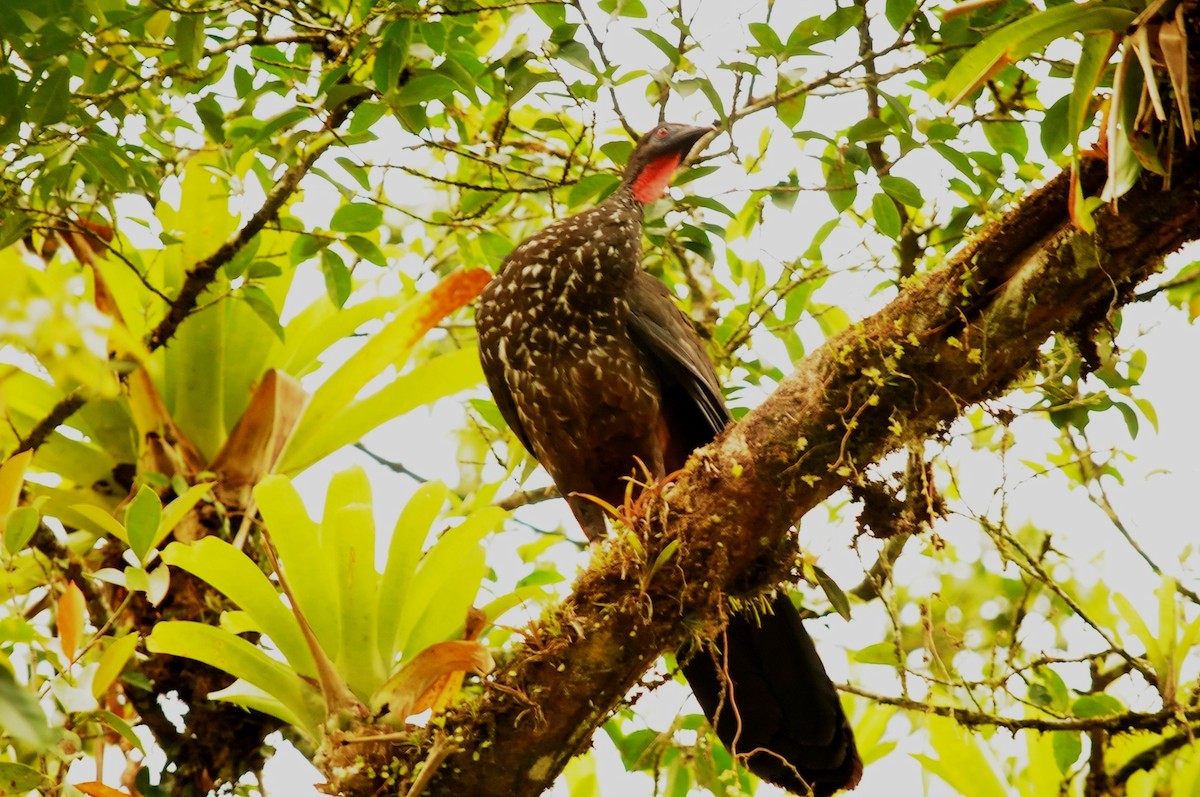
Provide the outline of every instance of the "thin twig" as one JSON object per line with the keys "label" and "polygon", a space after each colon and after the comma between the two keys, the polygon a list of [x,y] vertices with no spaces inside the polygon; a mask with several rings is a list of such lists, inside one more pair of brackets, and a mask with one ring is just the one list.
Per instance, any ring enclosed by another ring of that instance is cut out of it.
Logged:
{"label": "thin twig", "polygon": [[62,398],[45,418],[38,422],[19,443],[14,454],[29,450],[35,450],[41,446],[57,428],[69,418],[87,402],[87,396],[83,386],[79,386]]}
{"label": "thin twig", "polygon": [[986,726],[1000,727],[1010,731],[1027,730],[1043,731],[1082,731],[1103,730],[1114,733],[1142,730],[1158,732],[1175,724],[1181,716],[1191,721],[1200,720],[1200,708],[1182,712],[1170,708],[1151,713],[1130,712],[1094,717],[1070,717],[1058,719],[1032,717],[1018,718],[995,715],[954,706],[932,704],[914,699],[873,693],[850,684],[836,684],[839,690],[885,705],[889,705],[922,714],[932,714],[950,718],[960,725],[969,727]]}

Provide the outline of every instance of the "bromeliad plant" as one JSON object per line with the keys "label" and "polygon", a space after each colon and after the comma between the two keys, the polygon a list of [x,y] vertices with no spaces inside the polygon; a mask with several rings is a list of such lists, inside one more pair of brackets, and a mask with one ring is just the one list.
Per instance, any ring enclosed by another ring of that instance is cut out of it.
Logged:
{"label": "bromeliad plant", "polygon": [[[309,516],[295,487],[284,476],[270,476],[255,488],[254,495],[277,553],[280,577],[274,582],[245,554],[226,541],[209,536],[193,544],[173,543],[162,552],[163,561],[203,579],[239,608],[223,613],[220,627],[191,621],[161,621],[147,639],[148,650],[199,660],[237,677],[236,683],[209,696],[267,713],[292,725],[311,742],[318,743],[327,729],[381,715],[384,722],[400,726],[412,714],[446,705],[467,671],[485,674],[492,666],[487,648],[474,639],[482,626],[472,607],[487,569],[481,539],[499,526],[507,513],[496,507],[477,508],[423,551],[424,545],[449,495],[445,484],[429,482],[420,487],[398,517],[382,572],[375,567],[376,536],[369,482],[359,467],[337,473],[329,485],[323,517],[318,523]],[[239,634],[259,633],[266,639],[257,645]]]}
{"label": "bromeliad plant", "polygon": [[[259,765],[261,740],[272,722],[249,716],[239,749],[247,753],[214,764],[214,754],[199,739],[210,710],[218,725],[246,717],[237,707],[190,700],[225,685],[207,668],[142,656],[137,643],[161,620],[206,620],[216,602],[201,590],[183,589],[159,550],[169,542],[221,536],[256,557],[253,487],[270,473],[295,475],[390,420],[483,381],[472,344],[429,332],[470,301],[490,276],[484,269],[430,270],[437,281],[427,289],[404,277],[397,291],[376,290],[381,268],[409,251],[387,232],[378,206],[357,201],[338,209],[323,227],[301,224],[284,205],[251,237],[230,204],[254,162],[217,146],[181,158],[168,187],[152,193],[153,215],[145,226],[160,230],[157,244],[139,248],[120,227],[78,216],[77,209],[35,217],[12,213],[0,234],[0,360],[0,587],[9,607],[0,635],[0,747],[19,742],[40,751],[57,740],[44,727],[74,729],[61,765],[29,767],[0,755],[0,792],[54,789],[75,756],[121,736],[129,749],[141,746],[131,724],[156,725],[174,768],[168,777],[204,791]],[[156,695],[174,692],[189,706],[184,734],[158,716]],[[305,302],[296,273],[316,265],[326,278],[327,295]],[[312,727],[299,692],[286,704],[300,727]],[[190,311],[175,302],[188,284],[201,289]],[[32,717],[23,730],[8,718],[14,711]],[[377,668],[385,679],[393,662],[381,653]],[[193,277],[205,268],[215,269],[202,283]],[[365,344],[359,332],[369,325],[374,333]],[[311,661],[297,664],[306,674],[315,672]]]}
{"label": "bromeliad plant", "polygon": [[[1090,233],[1094,228],[1091,211],[1128,193],[1144,170],[1166,176],[1171,150],[1178,145],[1194,147],[1196,122],[1190,104],[1186,10],[1193,3],[1150,0],[1140,4],[1113,0],[1096,0],[1092,2],[1060,4],[1034,14],[1026,14],[988,35],[955,64],[944,80],[941,93],[955,105],[967,99],[999,72],[1064,37],[1082,36],[1082,51],[1072,75],[1072,93],[1046,112],[1048,124],[1053,114],[1060,114],[1070,147],[1072,171],[1071,214],[1074,225]],[[1103,112],[1102,137],[1098,147],[1107,160],[1107,181],[1099,197],[1085,197],[1079,180],[1080,160],[1084,152],[1079,141],[1098,109]],[[1096,91],[1106,84],[1112,87],[1108,98],[1100,98]],[[1119,51],[1115,66],[1109,60]],[[1159,88],[1160,80],[1172,91]]]}

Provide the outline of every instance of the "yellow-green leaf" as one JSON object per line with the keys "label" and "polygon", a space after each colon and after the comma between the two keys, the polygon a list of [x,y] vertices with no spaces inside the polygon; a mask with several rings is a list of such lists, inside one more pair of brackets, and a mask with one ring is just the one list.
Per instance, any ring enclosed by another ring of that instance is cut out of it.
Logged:
{"label": "yellow-green leaf", "polygon": [[398,622],[426,539],[432,525],[444,506],[449,493],[447,486],[441,482],[428,482],[420,486],[405,506],[396,522],[389,545],[388,557],[380,583],[377,616],[380,654],[385,666],[389,668],[394,658]]}
{"label": "yellow-green leaf", "polygon": [[154,653],[163,653],[195,659],[249,682],[278,700],[301,724],[296,726],[313,738],[322,717],[319,692],[315,686],[301,678],[286,665],[273,659],[253,644],[220,628],[189,621],[166,621],[158,623],[146,640],[147,649]]}
{"label": "yellow-green leaf", "polygon": [[157,547],[188,513],[211,489],[215,482],[202,482],[191,486],[183,495],[177,497],[164,508],[151,547]]}
{"label": "yellow-green leaf", "polygon": [[163,549],[162,558],[168,565],[181,568],[207,582],[248,613],[273,642],[290,664],[302,675],[313,677],[316,673],[311,654],[295,617],[273,585],[248,556],[220,538],[208,536],[189,546],[175,541]]}
{"label": "yellow-green leaf", "polygon": [[275,475],[266,478],[255,487],[254,494],[292,592],[326,655],[335,661],[340,651],[341,627],[340,596],[335,586],[337,575],[336,561],[329,554],[319,526],[309,516],[298,492],[286,477]]}
{"label": "yellow-green leaf", "polygon": [[4,528],[3,524],[9,513],[16,508],[27,467],[32,459],[33,451],[29,450],[10,456],[0,467],[0,529]]}
{"label": "yellow-green leaf", "polygon": [[152,549],[162,514],[162,506],[158,495],[149,487],[142,485],[134,498],[126,507],[125,522],[129,545],[139,560],[145,562],[148,552]]}
{"label": "yellow-green leaf", "polygon": [[130,633],[112,641],[105,650],[100,659],[92,681],[92,695],[98,699],[107,692],[112,684],[121,673],[136,648],[139,637],[137,633]]}

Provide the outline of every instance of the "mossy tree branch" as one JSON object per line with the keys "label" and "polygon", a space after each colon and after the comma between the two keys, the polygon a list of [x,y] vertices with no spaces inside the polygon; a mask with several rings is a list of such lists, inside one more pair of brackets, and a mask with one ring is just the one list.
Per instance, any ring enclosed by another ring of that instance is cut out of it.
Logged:
{"label": "mossy tree branch", "polygon": [[[1200,163],[1178,162],[1170,190],[1149,179],[1121,200],[1120,213],[1108,208],[1096,214],[1097,232],[1088,235],[1070,227],[1067,211],[1068,180],[1065,173],[1028,197],[945,267],[914,279],[886,309],[843,332],[807,358],[767,401],[694,457],[671,489],[642,503],[633,524],[648,552],[643,559],[619,536],[602,548],[567,600],[530,632],[530,641],[496,677],[483,698],[458,709],[444,723],[459,750],[448,757],[431,785],[431,794],[539,795],[661,653],[678,645],[698,619],[709,623],[721,615],[726,595],[750,595],[770,586],[790,528],[803,515],[887,453],[945,427],[972,404],[998,397],[1036,362],[1038,348],[1053,334],[1087,337],[1134,294],[1134,287],[1160,268],[1162,257],[1200,235]],[[1084,187],[1094,194],[1103,178],[1103,163],[1084,162]],[[675,538],[682,542],[666,566],[648,572],[658,552]],[[410,743],[387,751],[415,764],[427,744],[410,747]],[[327,761],[354,762],[353,742]],[[385,761],[364,763],[379,772]]]}

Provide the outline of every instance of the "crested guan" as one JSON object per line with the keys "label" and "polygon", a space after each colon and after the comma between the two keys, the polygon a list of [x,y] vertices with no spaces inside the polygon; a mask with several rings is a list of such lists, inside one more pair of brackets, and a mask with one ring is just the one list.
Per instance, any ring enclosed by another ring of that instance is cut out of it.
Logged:
{"label": "crested guan", "polygon": [[[657,478],[681,468],[691,451],[713,440],[730,420],[713,366],[696,331],[672,301],[666,286],[641,268],[643,205],[660,198],[686,155],[709,128],[663,123],[642,137],[632,151],[619,189],[595,207],[557,222],[521,243],[505,260],[497,277],[483,291],[476,317],[483,370],[500,412],[520,440],[548,471],[590,540],[605,534],[605,514],[586,494],[621,505],[627,480],[640,460]],[[756,775],[800,795],[828,795],[857,783],[862,766],[837,694],[791,601],[780,593],[760,619],[733,613],[721,640],[688,658],[681,655],[683,673],[722,742]]]}

